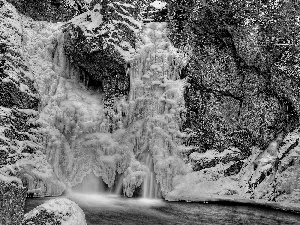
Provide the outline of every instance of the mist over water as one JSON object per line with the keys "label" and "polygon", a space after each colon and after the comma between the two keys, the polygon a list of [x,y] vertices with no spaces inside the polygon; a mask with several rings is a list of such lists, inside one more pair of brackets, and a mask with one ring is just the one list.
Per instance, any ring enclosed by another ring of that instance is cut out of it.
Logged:
{"label": "mist over water", "polygon": [[93,172],[91,172],[84,177],[82,182],[71,188],[70,189],[68,192],[82,193],[91,194],[95,194],[104,193],[105,191],[105,185],[101,177],[96,176]]}

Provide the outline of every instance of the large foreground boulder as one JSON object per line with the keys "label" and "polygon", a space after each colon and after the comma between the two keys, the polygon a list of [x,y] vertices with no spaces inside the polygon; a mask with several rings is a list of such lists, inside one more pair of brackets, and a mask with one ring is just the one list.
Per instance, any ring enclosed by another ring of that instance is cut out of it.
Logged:
{"label": "large foreground boulder", "polygon": [[37,207],[25,215],[22,225],[37,224],[52,224],[58,225],[56,224],[63,225],[86,225],[85,217],[84,213],[80,207],[74,202],[70,200],[65,198],[59,199],[54,199],[47,202]]}

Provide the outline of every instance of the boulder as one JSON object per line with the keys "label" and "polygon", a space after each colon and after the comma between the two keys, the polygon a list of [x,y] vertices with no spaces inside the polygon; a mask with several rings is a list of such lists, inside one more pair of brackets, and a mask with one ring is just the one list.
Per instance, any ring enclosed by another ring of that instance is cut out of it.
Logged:
{"label": "boulder", "polygon": [[22,222],[22,225],[37,224],[52,224],[75,225],[86,225],[85,215],[81,208],[74,202],[68,199],[64,198],[60,198],[56,199],[50,200],[43,204],[35,208],[26,214]]}

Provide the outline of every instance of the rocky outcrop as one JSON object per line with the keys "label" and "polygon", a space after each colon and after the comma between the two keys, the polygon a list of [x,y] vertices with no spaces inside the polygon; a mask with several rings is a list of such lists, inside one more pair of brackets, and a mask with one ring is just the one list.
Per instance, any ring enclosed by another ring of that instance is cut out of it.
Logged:
{"label": "rocky outcrop", "polygon": [[[239,14],[228,16],[225,12],[226,9],[235,13],[226,2],[221,8],[211,1],[207,5],[197,4],[193,1],[187,1],[181,4],[170,2],[169,7],[169,13],[172,19],[170,28],[172,31],[170,37],[175,45],[186,51],[190,59],[188,65],[182,72],[182,77],[187,77],[191,85],[186,90],[187,121],[185,127],[190,128],[197,133],[197,143],[202,151],[208,149],[222,149],[232,146],[240,148],[246,155],[250,155],[250,148],[255,145],[264,148],[281,132],[285,134],[299,126],[299,84],[295,75],[297,70],[297,60],[298,50],[292,46],[284,48],[285,44],[279,44],[280,34],[274,34],[274,40],[269,42],[266,36],[270,35],[263,25],[253,24],[248,24],[247,20]],[[277,28],[278,32],[285,26],[292,26],[288,20],[282,19]],[[271,50],[258,42],[268,42]],[[276,18],[276,13],[267,15]],[[289,60],[283,58],[289,53]],[[179,33],[178,28],[185,31]],[[234,18],[229,22],[229,16]],[[287,78],[289,85],[285,84]]]}
{"label": "rocky outcrop", "polygon": [[47,202],[35,208],[31,211],[26,214],[21,224],[25,225],[34,224],[54,224],[77,225],[86,225],[85,215],[81,208],[74,202],[68,199],[63,198],[59,199],[54,199]]}
{"label": "rocky outcrop", "polygon": [[17,225],[21,224],[22,220],[23,220],[25,203],[26,195],[27,188],[22,186],[22,185],[19,179],[13,178],[3,177],[5,176],[0,175],[0,224],[4,224]]}
{"label": "rocky outcrop", "polygon": [[73,17],[86,11],[88,7],[86,2],[83,0],[44,0],[40,1],[30,0],[7,0],[12,4],[13,4],[20,13],[30,17],[37,21],[60,22],[68,21],[73,18]]}
{"label": "rocky outcrop", "polygon": [[217,166],[218,164],[222,164],[225,166],[230,163],[230,167],[225,170],[224,173],[225,176],[238,174],[242,164],[241,161],[243,158],[239,149],[227,149],[221,153],[218,152],[213,150],[209,150],[204,153],[193,152],[190,156],[190,162],[193,167],[193,170],[198,171],[202,170],[206,168],[211,168]]}
{"label": "rocky outcrop", "polygon": [[117,1],[110,3],[95,4],[90,11],[72,19],[65,29],[64,34],[64,49],[66,54],[70,59],[70,63],[80,68],[87,77],[86,82],[87,86],[97,83],[101,86],[105,94],[105,100],[110,100],[116,97],[123,96],[127,96],[129,92],[129,75],[127,72],[127,64],[132,58],[135,52],[136,34],[140,28],[140,24],[137,19],[137,9],[135,5],[131,4],[126,4],[122,2]]}

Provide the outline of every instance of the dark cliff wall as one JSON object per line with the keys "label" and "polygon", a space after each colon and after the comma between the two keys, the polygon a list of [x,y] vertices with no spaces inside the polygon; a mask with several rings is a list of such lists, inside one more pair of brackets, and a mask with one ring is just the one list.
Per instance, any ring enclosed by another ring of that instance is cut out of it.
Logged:
{"label": "dark cliff wall", "polygon": [[[233,145],[243,150],[246,155],[250,154],[250,147],[255,146],[265,148],[269,142],[281,134],[285,135],[299,125],[299,113],[300,87],[298,73],[299,48],[297,44],[296,34],[300,27],[293,22],[299,6],[291,2],[280,2],[277,6],[270,2],[260,3],[252,1],[251,6],[242,3],[236,4],[231,1],[211,1],[199,2],[191,1],[169,1],[170,37],[176,47],[189,50],[190,61],[182,73],[182,77],[187,77],[190,86],[186,90],[185,96],[187,111],[187,120],[185,127],[190,128],[198,134],[191,142],[197,146],[197,151],[205,151],[210,148],[223,149]],[[258,9],[263,13],[259,16],[254,10]]]}

